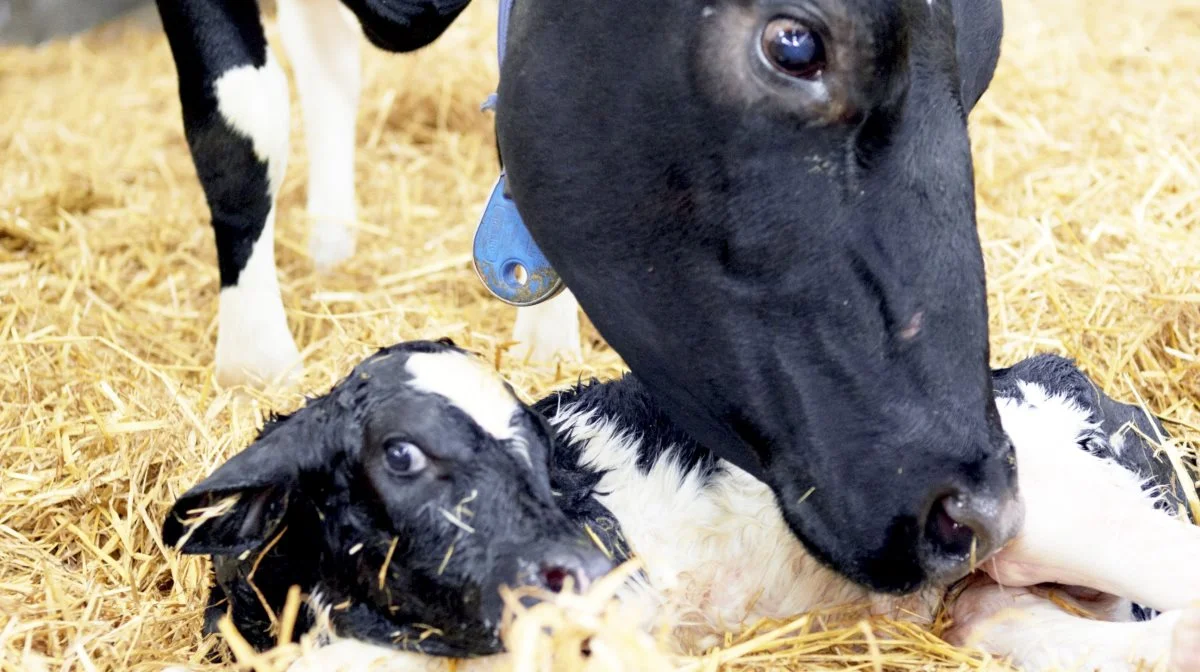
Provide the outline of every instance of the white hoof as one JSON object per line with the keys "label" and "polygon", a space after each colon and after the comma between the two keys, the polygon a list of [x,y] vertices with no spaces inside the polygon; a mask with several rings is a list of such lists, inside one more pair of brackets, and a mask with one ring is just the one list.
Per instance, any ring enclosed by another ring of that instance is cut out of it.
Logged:
{"label": "white hoof", "polygon": [[582,361],[582,352],[580,340],[580,328],[577,302],[569,291],[565,290],[560,294],[547,302],[525,308],[518,308],[512,339],[517,343],[508,351],[517,361],[537,363],[548,363],[558,359],[574,362]]}
{"label": "white hoof", "polygon": [[1169,664],[1169,672],[1200,672],[1200,608],[1191,608],[1184,612],[1175,626],[1173,631]]}
{"label": "white hoof", "polygon": [[215,367],[216,380],[223,386],[248,385],[259,387],[269,384],[291,384],[297,380],[303,368],[299,351],[289,330],[277,286],[271,291],[252,292],[237,286],[223,289],[220,296],[218,334]]}
{"label": "white hoof", "polygon": [[312,214],[311,219],[313,223],[309,247],[310,254],[317,270],[322,272],[327,271],[354,255],[356,244],[356,237],[351,225],[354,217],[317,216]]}

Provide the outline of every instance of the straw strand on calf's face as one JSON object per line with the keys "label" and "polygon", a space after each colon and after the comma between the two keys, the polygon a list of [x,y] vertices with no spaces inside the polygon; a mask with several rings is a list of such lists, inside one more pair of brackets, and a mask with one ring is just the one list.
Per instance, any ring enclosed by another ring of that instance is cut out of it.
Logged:
{"label": "straw strand on calf's face", "polygon": [[[418,342],[387,348],[361,364],[328,394],[310,401],[302,410],[269,422],[256,441],[179,499],[164,524],[164,539],[187,553],[212,554],[216,579],[206,621],[210,632],[226,610],[244,636],[258,649],[273,645],[272,623],[291,585],[298,585],[326,611],[336,635],[439,655],[466,657],[499,651],[500,585],[533,585],[557,592],[569,581],[578,589],[608,570],[610,563],[557,507],[548,483],[549,435],[542,419],[521,404],[504,384],[467,354],[448,345]],[[307,613],[295,633],[302,634],[314,621]],[[455,395],[471,389],[471,400]]]}

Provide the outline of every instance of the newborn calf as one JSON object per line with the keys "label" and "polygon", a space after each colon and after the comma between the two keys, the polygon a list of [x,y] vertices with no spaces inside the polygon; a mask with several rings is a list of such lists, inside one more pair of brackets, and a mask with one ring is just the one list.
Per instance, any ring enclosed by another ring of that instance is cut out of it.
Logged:
{"label": "newborn calf", "polygon": [[[869,592],[824,568],[789,532],[770,489],[678,432],[633,376],[618,381],[584,386],[548,397],[537,406],[559,430],[564,444],[555,460],[595,474],[597,497],[619,525],[629,550],[640,557],[646,569],[645,596],[664,600],[678,609],[677,640],[683,648],[701,649],[763,618],[787,618],[810,610],[864,601],[881,613],[931,622],[947,586],[930,586],[904,598]],[[1200,598],[1200,529],[1172,519],[1183,501],[1184,490],[1168,463],[1126,425],[1131,422],[1152,437],[1160,429],[1136,408],[1110,400],[1071,361],[1043,354],[992,375],[1002,422],[1016,449],[1020,489],[1026,501],[1028,528],[995,563],[985,562],[990,571],[1027,567],[1029,582],[1058,581],[1143,600],[1155,609],[1178,609]],[[971,578],[956,601],[956,642],[978,641],[987,651],[1029,668],[1135,669],[1139,659],[1153,665],[1169,659],[1176,670],[1200,670],[1200,609],[1172,612],[1145,623],[1099,623],[1066,613],[1042,589],[1001,589],[983,574]],[[1142,610],[1116,597],[1075,589],[1074,597],[1105,608],[1097,617],[1113,621],[1132,621]],[[1019,610],[1004,630],[983,634],[989,621],[1009,602]],[[953,518],[920,521],[921,525],[954,526]],[[1115,556],[1118,565],[1094,554],[1098,548]],[[908,476],[900,467],[894,478],[902,484]]]}
{"label": "newborn calf", "polygon": [[345,380],[292,415],[271,420],[255,442],[178,499],[163,526],[164,541],[189,554],[212,554],[215,580],[206,614],[206,632],[212,632],[225,612],[254,647],[264,649],[275,643],[269,611],[279,614],[290,586],[299,585],[312,609],[302,612],[296,635],[307,631],[320,616],[338,637],[443,656],[470,657],[500,650],[501,586],[534,585],[557,593],[569,583],[580,589],[612,567],[609,561],[568,518],[549,489],[550,431],[543,419],[518,401],[506,385],[471,356],[445,342],[412,342],[384,349],[361,363]]}

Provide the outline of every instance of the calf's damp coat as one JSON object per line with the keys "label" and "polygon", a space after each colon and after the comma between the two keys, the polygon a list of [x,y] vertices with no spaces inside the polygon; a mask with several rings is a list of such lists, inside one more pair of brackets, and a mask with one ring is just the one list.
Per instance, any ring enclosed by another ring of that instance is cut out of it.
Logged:
{"label": "calf's damp coat", "polygon": [[254,443],[179,498],[163,527],[164,540],[188,553],[213,555],[215,580],[205,622],[210,633],[226,612],[243,635],[260,650],[275,642],[263,601],[278,614],[293,584],[310,599],[295,633],[302,634],[325,612],[336,635],[445,656],[465,657],[495,652],[500,646],[498,631],[502,609],[500,586],[538,586],[557,592],[568,577],[578,589],[610,568],[610,563],[577,527],[572,526],[549,488],[550,441],[545,421],[516,400],[509,389],[471,356],[445,343],[414,342],[387,348],[361,363],[345,380],[295,413],[271,420]]}

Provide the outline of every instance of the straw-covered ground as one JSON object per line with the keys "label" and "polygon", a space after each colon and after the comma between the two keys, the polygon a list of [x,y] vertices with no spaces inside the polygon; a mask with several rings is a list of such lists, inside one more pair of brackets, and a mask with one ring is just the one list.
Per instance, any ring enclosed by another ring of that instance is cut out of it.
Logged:
{"label": "straw-covered ground", "polygon": [[[245,444],[268,411],[298,405],[301,392],[222,390],[211,380],[218,282],[207,212],[182,136],[172,63],[163,38],[129,27],[32,50],[0,50],[0,669],[157,669],[167,662],[199,665],[214,643],[198,636],[207,565],[164,550],[157,530],[169,501]],[[1200,39],[1200,6],[1193,0],[1008,0],[1005,50],[997,79],[973,117],[980,223],[988,265],[995,364],[1005,364],[1039,349],[1074,355],[1113,395],[1160,412],[1184,453],[1200,446]],[[301,391],[321,391],[375,347],[405,339],[447,336],[487,354],[528,398],[581,375],[613,375],[621,363],[590,331],[586,331],[586,366],[536,369],[501,355],[514,313],[486,296],[469,267],[469,251],[476,215],[495,175],[491,121],[477,109],[495,81],[493,2],[480,1],[432,49],[410,56],[366,55],[359,128],[360,252],[338,271],[319,277],[306,255],[305,154],[293,103],[293,156],[281,199],[277,246],[285,303],[308,364]],[[883,624],[813,634],[799,621],[773,644],[759,639],[715,655],[731,669],[832,668],[947,669],[991,663],[957,652],[912,627]],[[663,661],[645,652],[648,642],[628,640],[643,670]]]}

